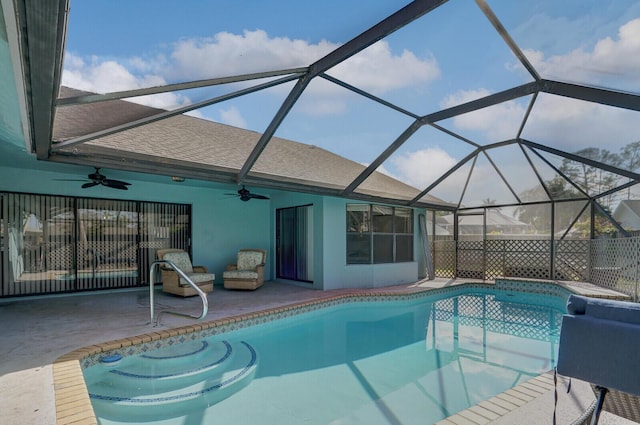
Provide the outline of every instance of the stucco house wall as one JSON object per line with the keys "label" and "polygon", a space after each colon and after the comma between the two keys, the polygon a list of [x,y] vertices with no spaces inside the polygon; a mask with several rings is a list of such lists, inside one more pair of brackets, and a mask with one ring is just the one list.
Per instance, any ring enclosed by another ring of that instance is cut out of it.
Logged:
{"label": "stucco house wall", "polygon": [[192,250],[194,263],[203,265],[216,274],[216,284],[222,284],[222,274],[227,264],[234,263],[237,251],[242,248],[263,248],[268,250],[268,258],[265,276],[271,280],[275,279],[276,232],[275,219],[276,209],[304,205],[313,205],[314,257],[314,283],[290,282],[320,290],[343,288],[372,288],[416,281],[420,277],[420,261],[422,249],[419,237],[417,217],[421,210],[414,210],[414,261],[405,263],[366,265],[346,265],[346,204],[354,202],[346,199],[274,190],[255,190],[269,195],[270,200],[252,200],[244,203],[236,197],[228,195],[238,189],[234,186],[200,182],[193,185],[186,183],[174,183],[167,177],[162,178],[167,182],[138,180],[138,174],[106,170],[107,175],[133,183],[128,191],[120,191],[98,186],[87,189],[80,189],[82,182],[63,181],[59,179],[84,179],[84,174],[93,171],[90,167],[46,163],[33,160],[29,166],[17,168],[0,165],[0,191],[23,192],[27,193],[192,204]]}

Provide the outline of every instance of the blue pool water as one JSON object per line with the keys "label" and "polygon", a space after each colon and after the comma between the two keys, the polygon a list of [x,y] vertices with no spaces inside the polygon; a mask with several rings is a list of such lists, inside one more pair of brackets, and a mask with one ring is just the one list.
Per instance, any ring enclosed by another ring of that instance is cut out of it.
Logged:
{"label": "blue pool water", "polygon": [[565,310],[566,297],[473,288],[472,292],[457,291],[451,296],[425,296],[418,300],[345,303],[235,331],[174,345],[86,368],[85,376],[96,414],[101,424],[148,423],[169,425],[208,424],[333,424],[431,424],[511,388],[554,367],[561,318]]}

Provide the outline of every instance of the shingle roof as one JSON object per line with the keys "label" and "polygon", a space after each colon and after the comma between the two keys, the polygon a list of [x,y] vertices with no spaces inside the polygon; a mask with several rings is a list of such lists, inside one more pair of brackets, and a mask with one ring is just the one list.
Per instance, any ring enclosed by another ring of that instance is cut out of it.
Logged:
{"label": "shingle roof", "polygon": [[[71,146],[62,150],[69,155],[108,153],[141,157],[166,165],[195,167],[213,173],[238,172],[260,138],[260,133],[239,128],[187,115],[178,115]],[[365,166],[318,147],[280,138],[273,137],[258,159],[251,171],[250,176],[261,176],[270,180],[294,182],[307,185],[342,190],[364,170]],[[163,112],[162,110],[120,100],[82,104],[58,108],[54,125],[54,141],[59,142],[109,128],[134,119],[144,118]],[[355,192],[386,198],[411,200],[421,192],[417,189],[379,172],[374,172]],[[71,88],[62,88],[61,97],[78,96],[86,93]],[[428,197],[424,202],[443,203],[440,199]]]}

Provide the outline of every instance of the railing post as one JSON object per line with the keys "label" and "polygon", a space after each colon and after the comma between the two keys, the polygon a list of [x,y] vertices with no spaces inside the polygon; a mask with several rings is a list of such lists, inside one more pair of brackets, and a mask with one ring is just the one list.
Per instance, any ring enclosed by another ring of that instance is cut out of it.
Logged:
{"label": "railing post", "polygon": [[[198,320],[203,319],[208,314],[208,302],[207,295],[179,268],[170,260],[155,260],[150,266],[149,276],[150,284],[150,308],[151,326],[157,326],[160,321],[160,314],[165,313],[186,317]],[[155,320],[154,295],[154,287],[156,267],[161,264],[167,264],[182,278],[193,288],[200,297],[202,301],[202,311],[200,316],[198,317],[183,313],[167,311],[161,311],[158,315],[157,321]]]}
{"label": "railing post", "polygon": [[550,254],[549,273],[549,280],[555,280],[556,260],[556,252],[557,246],[556,248],[555,233],[555,204],[553,201],[551,204],[551,212],[550,235],[550,249],[549,256]]}
{"label": "railing post", "polygon": [[149,295],[150,303],[150,325],[154,325],[155,314],[154,313],[154,297],[155,275],[155,271],[157,264],[155,262],[151,264],[149,272],[149,283],[150,291]]}
{"label": "railing post", "polygon": [[634,302],[638,302],[638,286],[639,282],[638,281],[640,277],[640,253],[638,252],[640,248],[640,238],[636,238],[635,241],[638,246],[634,249],[633,250],[635,254],[635,271],[634,282],[635,280],[634,296],[633,298]]}

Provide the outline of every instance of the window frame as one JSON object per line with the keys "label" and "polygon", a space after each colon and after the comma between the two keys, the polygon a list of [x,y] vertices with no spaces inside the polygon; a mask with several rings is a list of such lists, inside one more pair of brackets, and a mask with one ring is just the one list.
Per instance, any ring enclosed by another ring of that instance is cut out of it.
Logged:
{"label": "window frame", "polygon": [[[347,265],[376,264],[389,264],[414,262],[414,211],[410,208],[399,207],[377,204],[368,204],[356,203],[354,204],[346,204],[346,248],[345,257]],[[404,250],[409,255],[402,255],[402,258],[398,258],[398,247],[410,247]],[[383,240],[385,244],[386,253],[375,249]],[[399,237],[406,240],[404,244],[398,244]],[[404,231],[399,231],[398,227],[402,227]],[[391,240],[391,247],[389,247],[389,236]],[[361,247],[355,248],[356,242]],[[357,213],[361,213],[359,218]]]}

